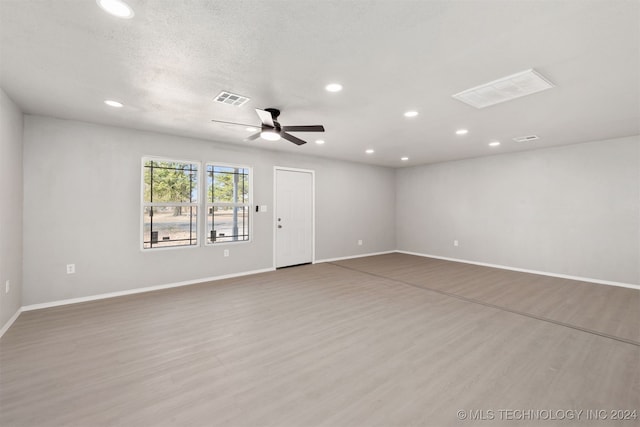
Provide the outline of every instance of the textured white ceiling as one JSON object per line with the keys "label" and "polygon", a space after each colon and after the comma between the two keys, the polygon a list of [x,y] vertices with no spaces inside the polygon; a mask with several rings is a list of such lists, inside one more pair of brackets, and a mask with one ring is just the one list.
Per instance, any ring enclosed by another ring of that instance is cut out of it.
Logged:
{"label": "textured white ceiling", "polygon": [[[128,0],[136,13],[132,20],[122,20],[103,13],[94,0],[0,0],[0,85],[25,112],[202,138],[233,144],[255,146],[397,167],[640,134],[640,3],[634,0],[588,1],[368,1],[234,0],[218,1]],[[451,94],[529,68],[534,68],[557,86],[550,90],[480,110],[454,100]],[[327,130],[324,134],[295,134],[310,141],[321,138],[327,142],[321,146],[311,143],[298,147],[285,141],[242,141],[249,134],[241,127],[213,124],[210,119],[259,124],[254,108],[280,107],[282,125],[323,124]],[[222,89],[250,97],[251,101],[239,108],[212,102]],[[535,133],[542,139],[531,143],[514,143],[511,138]],[[330,82],[342,82],[344,91],[330,94],[323,87]],[[119,99],[126,107],[117,110],[102,104],[105,99]],[[410,120],[402,116],[409,109],[418,110],[419,116]],[[454,135],[457,128],[469,128],[467,136]],[[503,141],[499,148],[487,147],[491,140]],[[376,149],[373,155],[364,154],[366,148]],[[403,155],[410,156],[410,162],[400,162]]]}

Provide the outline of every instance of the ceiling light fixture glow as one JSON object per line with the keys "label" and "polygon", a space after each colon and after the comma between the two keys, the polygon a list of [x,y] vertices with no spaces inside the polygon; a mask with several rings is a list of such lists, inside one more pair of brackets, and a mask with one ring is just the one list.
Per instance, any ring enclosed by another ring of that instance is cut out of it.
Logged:
{"label": "ceiling light fixture glow", "polygon": [[281,136],[276,132],[273,130],[263,130],[261,133],[261,137],[266,140],[271,141],[276,141],[280,140]]}
{"label": "ceiling light fixture glow", "polygon": [[415,117],[419,114],[418,113],[417,111],[408,111],[404,113],[404,116],[407,117],[412,118],[410,117]]}
{"label": "ceiling light fixture glow", "polygon": [[406,157],[402,157],[401,160],[404,161],[408,161],[409,159],[409,158],[405,156]]}
{"label": "ceiling light fixture glow", "polygon": [[490,142],[488,145],[492,147],[495,147],[500,145],[500,142],[496,141],[492,141],[494,142]]}
{"label": "ceiling light fixture glow", "polygon": [[372,149],[367,149],[365,152],[368,154],[373,154],[375,151]]}
{"label": "ceiling light fixture glow", "polygon": [[338,92],[342,90],[343,88],[344,87],[340,84],[336,83],[332,83],[325,86],[325,89],[330,92]]}
{"label": "ceiling light fixture glow", "polygon": [[466,129],[460,129],[456,131],[456,134],[459,135],[464,135],[468,133],[468,130]]}
{"label": "ceiling light fixture glow", "polygon": [[315,143],[321,145],[325,143],[325,141],[320,139],[318,140],[316,140]]}
{"label": "ceiling light fixture glow", "polygon": [[124,2],[120,0],[97,0],[97,3],[103,10],[112,15],[120,18],[129,19],[133,17],[134,13],[131,7]]}
{"label": "ceiling light fixture glow", "polygon": [[117,101],[111,100],[105,100],[104,103],[109,106],[116,108],[120,108],[123,107],[123,104]]}

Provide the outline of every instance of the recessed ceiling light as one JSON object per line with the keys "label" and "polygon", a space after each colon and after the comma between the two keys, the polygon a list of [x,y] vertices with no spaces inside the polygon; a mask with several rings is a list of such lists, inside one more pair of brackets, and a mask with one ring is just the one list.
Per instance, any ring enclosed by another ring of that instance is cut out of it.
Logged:
{"label": "recessed ceiling light", "polygon": [[367,149],[365,152],[368,154],[373,154],[375,151],[372,149]]}
{"label": "recessed ceiling light", "polygon": [[247,127],[245,130],[248,132],[254,132],[258,130],[257,128],[251,127]]}
{"label": "recessed ceiling light", "polygon": [[266,140],[273,141],[277,141],[281,138],[280,134],[272,130],[265,130],[261,132],[261,137]]}
{"label": "recessed ceiling light", "polygon": [[107,105],[112,107],[119,108],[123,107],[123,104],[117,101],[111,100],[106,100],[103,102]]}
{"label": "recessed ceiling light", "polygon": [[121,18],[130,19],[135,15],[131,7],[122,1],[120,0],[97,0],[97,3],[103,10],[112,15]]}
{"label": "recessed ceiling light", "polygon": [[492,147],[495,147],[500,145],[500,142],[496,141],[492,141],[494,142],[490,142],[488,145]]}
{"label": "recessed ceiling light", "polygon": [[419,114],[418,113],[417,111],[408,111],[404,113],[405,118],[406,117],[415,117]]}
{"label": "recessed ceiling light", "polygon": [[466,129],[460,129],[456,131],[456,134],[459,135],[464,135],[468,133],[468,130]]}
{"label": "recessed ceiling light", "polygon": [[331,83],[326,86],[325,89],[330,92],[338,92],[342,90],[343,88],[341,84],[335,83]]}
{"label": "recessed ceiling light", "polygon": [[409,159],[409,158],[405,156],[406,157],[402,157],[401,160],[404,161],[408,161]]}
{"label": "recessed ceiling light", "polygon": [[321,145],[325,143],[325,141],[320,139],[318,140],[316,140],[315,143]]}

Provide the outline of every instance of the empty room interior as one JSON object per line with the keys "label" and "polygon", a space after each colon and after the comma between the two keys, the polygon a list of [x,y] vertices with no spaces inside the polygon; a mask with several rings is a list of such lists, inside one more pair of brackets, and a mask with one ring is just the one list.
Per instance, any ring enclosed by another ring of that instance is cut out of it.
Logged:
{"label": "empty room interior", "polygon": [[479,425],[628,426],[640,424],[640,2],[636,0],[310,1],[0,0],[0,426],[466,426]]}

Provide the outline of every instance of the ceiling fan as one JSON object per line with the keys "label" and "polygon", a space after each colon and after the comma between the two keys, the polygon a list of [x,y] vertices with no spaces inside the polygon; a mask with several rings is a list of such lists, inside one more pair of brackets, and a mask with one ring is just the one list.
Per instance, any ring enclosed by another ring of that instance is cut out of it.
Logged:
{"label": "ceiling fan", "polygon": [[[259,108],[255,110],[261,121],[261,131],[254,134],[245,139],[245,141],[255,140],[259,137],[272,141],[276,141],[283,138],[297,145],[302,145],[307,142],[286,132],[324,132],[324,127],[320,125],[281,126],[277,119],[280,114],[280,110],[273,108],[267,108],[263,110]],[[250,127],[256,127],[253,125],[249,125],[237,123],[216,120],[212,120],[213,122],[229,124]]]}

